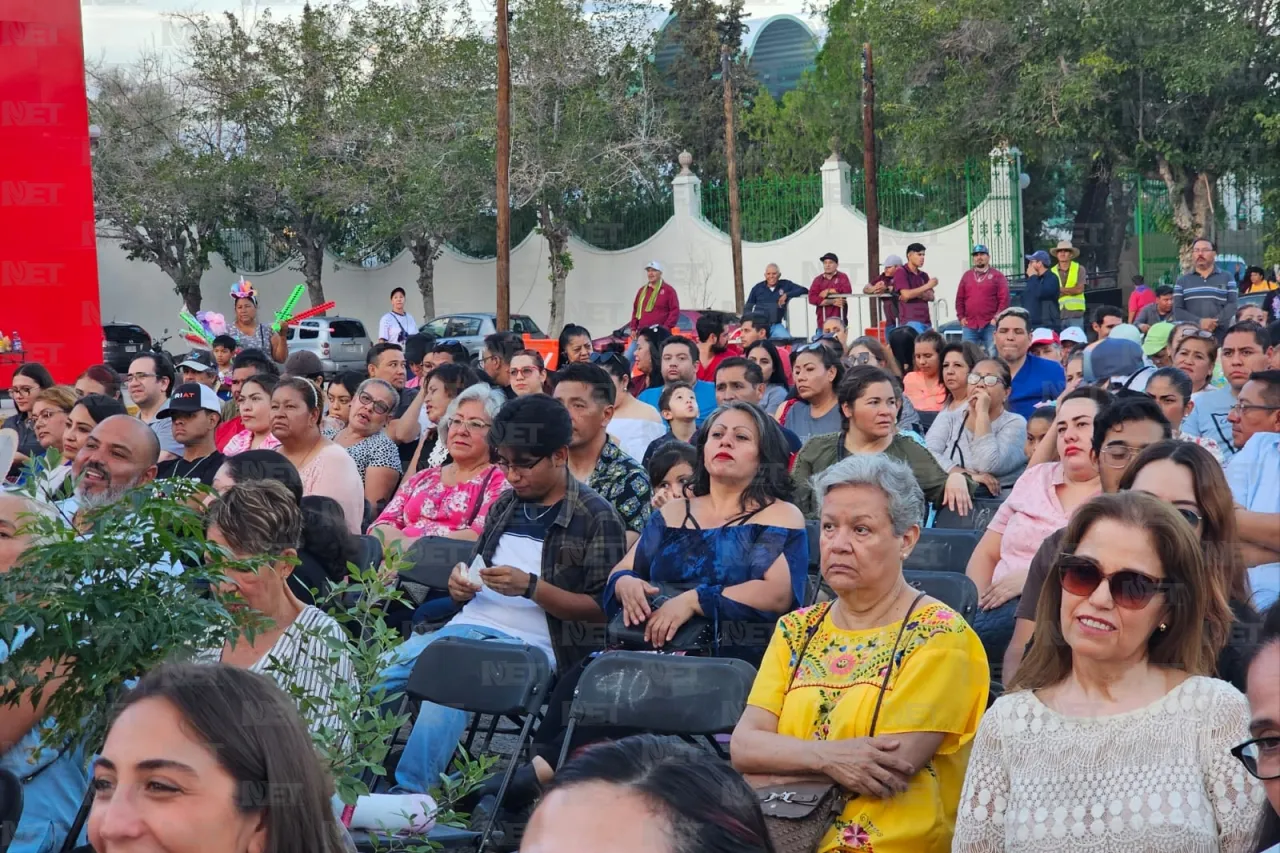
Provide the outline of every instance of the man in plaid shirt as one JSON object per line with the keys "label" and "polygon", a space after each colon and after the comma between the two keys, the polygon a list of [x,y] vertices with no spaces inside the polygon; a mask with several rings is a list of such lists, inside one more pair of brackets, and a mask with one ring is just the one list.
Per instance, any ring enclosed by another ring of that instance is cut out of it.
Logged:
{"label": "man in plaid shirt", "polygon": [[[603,645],[605,619],[599,601],[609,574],[627,552],[626,529],[614,506],[569,473],[568,450],[573,424],[563,404],[545,395],[532,395],[509,401],[494,420],[488,439],[511,489],[492,505],[474,553],[485,561],[477,585],[466,564],[456,566],[448,584],[451,597],[464,607],[444,626],[431,634],[416,634],[399,647],[381,677],[389,692],[402,689],[421,651],[435,639],[446,636],[530,644],[545,651],[555,671],[563,672]],[[424,702],[395,774],[401,788],[424,793],[439,780],[465,730],[465,712]]]}

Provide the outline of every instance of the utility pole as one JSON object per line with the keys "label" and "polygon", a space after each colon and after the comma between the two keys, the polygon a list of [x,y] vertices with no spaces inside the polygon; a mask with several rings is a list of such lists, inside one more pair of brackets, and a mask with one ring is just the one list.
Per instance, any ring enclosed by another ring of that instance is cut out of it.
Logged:
{"label": "utility pole", "polygon": [[867,231],[867,254],[869,269],[869,280],[880,273],[879,221],[877,187],[877,165],[874,114],[874,80],[872,48],[870,43],[863,43],[863,146],[864,192],[865,196],[864,207]]}
{"label": "utility pole", "polygon": [[508,0],[496,0],[497,83],[496,196],[496,327],[500,332],[510,329],[510,204],[509,185],[510,163],[511,81],[508,30]]}
{"label": "utility pole", "polygon": [[734,122],[733,91],[731,76],[731,65],[728,45],[721,44],[721,66],[724,100],[725,122],[725,139],[730,221],[730,233],[735,299],[735,311],[740,315],[744,306],[744,291],[739,187],[737,175]]}

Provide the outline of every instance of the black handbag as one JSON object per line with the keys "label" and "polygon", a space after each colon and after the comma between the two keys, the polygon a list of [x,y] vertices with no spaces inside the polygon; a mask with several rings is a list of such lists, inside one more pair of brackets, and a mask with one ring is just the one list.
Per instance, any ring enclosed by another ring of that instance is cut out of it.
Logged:
{"label": "black handbag", "polygon": [[[661,651],[670,652],[706,651],[714,647],[716,638],[712,620],[706,616],[695,615],[677,629],[675,636],[661,647]],[[612,648],[651,651],[655,648],[645,640],[645,623],[627,626],[624,622],[624,613],[619,611],[607,625],[607,645]],[[659,587],[660,592],[648,598],[651,611],[655,611],[673,597],[697,587],[696,583],[680,584],[676,583],[656,584],[645,582]]]}
{"label": "black handbag", "polygon": [[[797,782],[759,787],[755,791],[776,853],[812,853],[817,850],[823,836],[842,811],[851,795],[834,783],[820,782]],[[880,709],[905,627],[918,603],[926,594],[920,593],[912,602],[901,624],[878,695],[868,736],[875,737]],[[791,689],[809,644],[832,606],[832,601],[808,628],[787,688]]]}

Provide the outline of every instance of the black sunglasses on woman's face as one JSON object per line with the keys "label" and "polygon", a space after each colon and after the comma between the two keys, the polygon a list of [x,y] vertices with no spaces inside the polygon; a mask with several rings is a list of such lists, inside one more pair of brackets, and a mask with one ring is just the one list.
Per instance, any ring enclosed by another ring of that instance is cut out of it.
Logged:
{"label": "black sunglasses on woman's face", "polygon": [[1106,574],[1098,562],[1088,557],[1064,553],[1059,559],[1057,565],[1060,582],[1064,591],[1080,597],[1090,597],[1103,582],[1108,584],[1111,597],[1118,607],[1129,610],[1142,610],[1158,593],[1167,592],[1170,587],[1169,582],[1149,576],[1137,571],[1128,569]]}

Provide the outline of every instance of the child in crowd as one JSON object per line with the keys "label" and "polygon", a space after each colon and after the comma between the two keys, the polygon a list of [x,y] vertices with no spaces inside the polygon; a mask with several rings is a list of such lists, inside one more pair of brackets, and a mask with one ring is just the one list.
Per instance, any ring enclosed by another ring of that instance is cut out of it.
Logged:
{"label": "child in crowd", "polygon": [[659,400],[659,410],[662,417],[667,422],[671,435],[683,442],[692,443],[699,411],[693,387],[689,383],[675,382],[665,385]]}
{"label": "child in crowd", "polygon": [[683,496],[685,488],[692,480],[696,451],[691,445],[682,442],[663,439],[660,448],[653,453],[647,464],[647,472],[653,491],[652,504],[655,509],[661,508],[669,500]]}
{"label": "child in crowd", "polygon": [[236,340],[230,335],[223,334],[214,338],[211,347],[218,373],[215,389],[221,399],[225,400],[230,399],[231,391],[232,361],[237,352]]}
{"label": "child in crowd", "polygon": [[1027,420],[1025,449],[1026,457],[1030,459],[1039,445],[1041,440],[1052,426],[1055,417],[1056,409],[1053,404],[1046,404],[1035,408]]}

